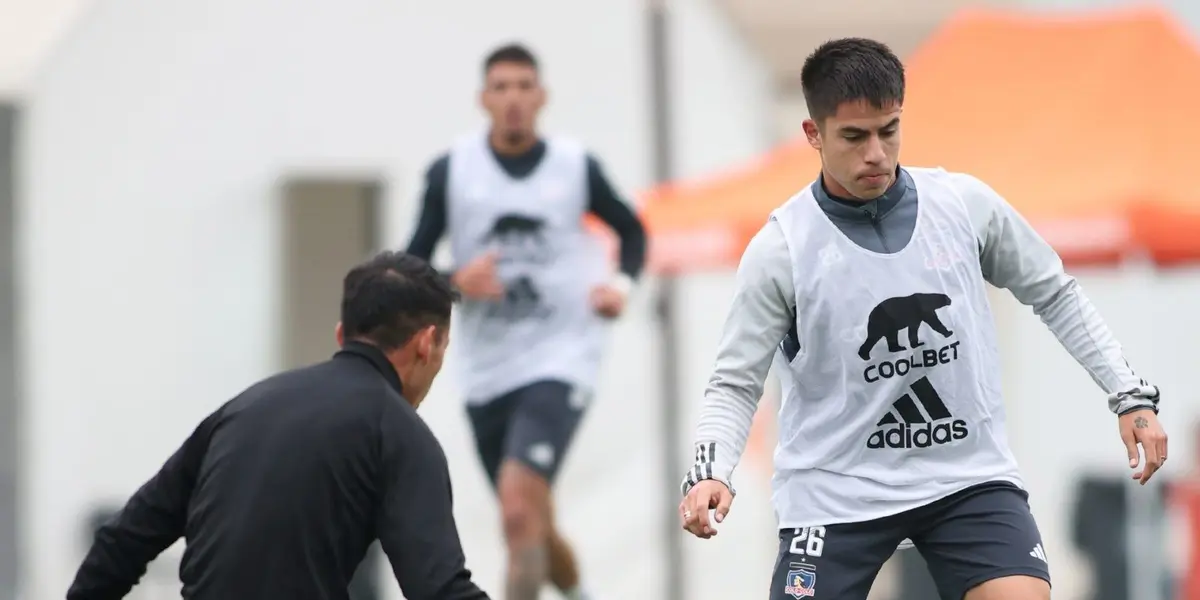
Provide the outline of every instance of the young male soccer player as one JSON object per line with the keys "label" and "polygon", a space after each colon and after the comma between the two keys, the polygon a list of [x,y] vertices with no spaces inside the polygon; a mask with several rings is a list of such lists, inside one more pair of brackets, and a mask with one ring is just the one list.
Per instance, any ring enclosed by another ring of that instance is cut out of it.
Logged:
{"label": "young male soccer player", "polygon": [[774,355],[784,386],[772,496],[782,532],[769,598],[864,600],[881,565],[907,539],[923,553],[943,600],[1045,600],[1051,597],[1047,557],[1007,440],[996,337],[984,284],[1005,288],[1034,310],[1107,395],[1132,467],[1143,467],[1134,477],[1145,483],[1166,460],[1167,440],[1157,418],[1159,391],[1133,373],[1115,339],[1053,250],[993,189],[970,175],[936,169],[901,167],[898,162],[905,83],[903,64],[885,45],[865,39],[840,39],[819,46],[802,67],[802,84],[810,114],[803,131],[822,159],[821,177],[778,208],[747,248],[739,268],[737,288],[696,434],[696,463],[685,477],[680,512],[686,530],[705,539],[717,533],[708,513],[713,507],[718,524],[728,512],[733,496],[729,478],[745,446],[755,406]]}

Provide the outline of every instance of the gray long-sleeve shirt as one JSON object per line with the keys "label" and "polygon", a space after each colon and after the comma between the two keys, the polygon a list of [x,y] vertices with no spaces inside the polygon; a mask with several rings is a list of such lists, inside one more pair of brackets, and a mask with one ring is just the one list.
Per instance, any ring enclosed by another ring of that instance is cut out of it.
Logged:
{"label": "gray long-sleeve shirt", "polygon": [[[698,463],[683,482],[685,491],[698,479],[711,478],[728,483],[746,445],[753,417],[773,356],[781,344],[786,348],[796,324],[796,297],[791,256],[779,222],[771,220],[751,239],[738,268],[734,298],[723,331],[696,432]],[[1067,275],[1057,254],[1003,198],[983,182],[967,174],[952,175],[966,206],[978,241],[979,257],[984,277],[991,285],[1009,290],[1020,303],[1030,306],[1070,353],[1109,396],[1109,408],[1117,413],[1157,405],[1157,390],[1133,373],[1112,333],[1073,277]],[[844,234],[863,248],[880,253],[897,252],[907,244],[916,223],[918,199],[911,176],[901,168],[896,183],[882,197],[865,203],[841,200],[830,196],[819,180],[811,186],[818,203]]]}

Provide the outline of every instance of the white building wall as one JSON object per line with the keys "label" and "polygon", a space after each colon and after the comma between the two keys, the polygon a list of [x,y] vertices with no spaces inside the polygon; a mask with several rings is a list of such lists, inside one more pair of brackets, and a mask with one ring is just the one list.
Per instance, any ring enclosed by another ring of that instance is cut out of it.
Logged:
{"label": "white building wall", "polygon": [[[578,136],[597,152],[618,184],[631,192],[650,183],[645,30],[638,0],[380,1],[374,0],[129,0],[95,3],[29,79],[22,165],[21,260],[27,470],[23,484],[25,599],[61,596],[82,554],[83,518],[96,502],[120,501],[151,475],[205,414],[273,368],[277,293],[276,181],[302,171],[381,174],[389,180],[387,242],[402,245],[411,225],[421,170],[455,135],[484,123],[475,104],[482,55],[493,45],[514,39],[526,41],[541,55],[552,98],[543,122],[547,130]],[[577,538],[589,578],[606,598],[659,598],[662,572],[658,518],[676,498],[662,498],[649,297],[641,296],[634,312],[615,328],[607,380],[562,481],[564,527]],[[691,176],[764,149],[767,75],[706,1],[677,2],[675,53],[679,175]],[[488,589],[500,590],[501,557],[495,514],[477,466],[452,379],[444,377],[423,412],[445,443],[456,483],[459,517],[471,566]],[[626,444],[615,462],[609,451],[616,437]]]}
{"label": "white building wall", "polygon": [[91,4],[91,0],[0,0],[0,98],[19,99],[23,96],[38,66],[75,21]]}

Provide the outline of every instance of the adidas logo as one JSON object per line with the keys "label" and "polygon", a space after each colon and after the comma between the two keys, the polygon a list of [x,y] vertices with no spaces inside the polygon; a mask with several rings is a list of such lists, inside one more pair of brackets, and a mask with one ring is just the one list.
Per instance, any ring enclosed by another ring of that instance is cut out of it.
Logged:
{"label": "adidas logo", "polygon": [[[874,449],[890,448],[897,449],[922,448],[945,444],[966,438],[969,434],[966,421],[955,419],[927,377],[922,377],[910,385],[911,394],[906,393],[893,403],[892,408],[875,425],[881,429],[871,434],[867,441],[867,447]],[[918,402],[924,409],[924,414],[918,406]]]}
{"label": "adidas logo", "polygon": [[1044,563],[1048,563],[1048,561],[1042,545],[1041,543],[1037,543],[1032,550],[1029,555],[1038,559],[1044,562]]}

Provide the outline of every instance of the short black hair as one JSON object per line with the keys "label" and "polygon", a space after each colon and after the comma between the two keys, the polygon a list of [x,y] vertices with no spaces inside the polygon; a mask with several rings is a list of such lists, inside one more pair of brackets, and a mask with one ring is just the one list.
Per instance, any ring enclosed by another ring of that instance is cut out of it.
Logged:
{"label": "short black hair", "polygon": [[449,281],[425,260],[403,252],[385,251],[352,268],[344,278],[341,317],[344,338],[370,342],[386,352],[404,346],[419,330],[432,325],[445,328],[449,323],[453,305],[460,297]]}
{"label": "short black hair", "polygon": [[494,65],[501,63],[513,63],[530,66],[536,71],[538,68],[538,61],[532,52],[524,45],[517,43],[510,43],[495,49],[485,59],[483,67],[484,75],[486,75]]}
{"label": "short black hair", "polygon": [[903,104],[905,92],[905,77],[903,64],[887,45],[877,41],[861,38],[844,38],[824,42],[805,61],[801,74],[801,83],[810,117],[819,122],[836,113],[839,106],[845,102],[866,101],[876,108],[882,108],[893,103]]}

